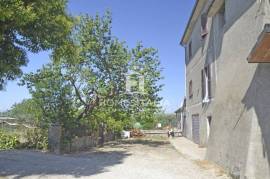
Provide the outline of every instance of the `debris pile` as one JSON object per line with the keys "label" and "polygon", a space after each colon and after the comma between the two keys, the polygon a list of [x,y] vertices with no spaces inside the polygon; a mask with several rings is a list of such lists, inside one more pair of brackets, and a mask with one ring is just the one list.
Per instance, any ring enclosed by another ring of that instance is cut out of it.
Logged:
{"label": "debris pile", "polygon": [[132,129],[130,132],[130,136],[133,137],[144,137],[144,134],[138,129]]}

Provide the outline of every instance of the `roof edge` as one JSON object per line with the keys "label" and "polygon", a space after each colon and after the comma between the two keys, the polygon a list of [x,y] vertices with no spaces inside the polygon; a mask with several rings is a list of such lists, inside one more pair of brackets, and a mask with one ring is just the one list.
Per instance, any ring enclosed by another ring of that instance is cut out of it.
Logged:
{"label": "roof edge", "polygon": [[[198,18],[200,13],[203,8],[205,3],[206,3],[206,0],[196,0],[196,2],[194,6],[190,17],[187,24],[183,35],[180,42],[180,45],[184,46],[187,42],[187,38],[188,40],[192,32],[194,26],[197,21]],[[199,13],[196,13],[197,12]]]}

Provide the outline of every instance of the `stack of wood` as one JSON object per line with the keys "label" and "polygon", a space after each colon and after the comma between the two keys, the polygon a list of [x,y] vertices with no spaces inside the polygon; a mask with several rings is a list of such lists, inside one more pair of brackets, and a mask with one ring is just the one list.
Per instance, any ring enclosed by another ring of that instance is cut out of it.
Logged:
{"label": "stack of wood", "polygon": [[130,136],[133,137],[142,137],[145,135],[138,129],[132,129],[130,132]]}

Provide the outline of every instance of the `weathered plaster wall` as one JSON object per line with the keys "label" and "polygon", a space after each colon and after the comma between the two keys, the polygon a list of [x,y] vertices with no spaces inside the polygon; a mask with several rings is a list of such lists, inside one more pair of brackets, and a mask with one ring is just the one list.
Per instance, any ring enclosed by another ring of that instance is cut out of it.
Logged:
{"label": "weathered plaster wall", "polygon": [[[198,114],[200,122],[200,146],[206,146],[208,141],[207,128],[207,116],[211,116],[212,106],[212,102],[214,101],[216,80],[216,63],[214,60],[214,53],[215,47],[214,42],[217,30],[218,26],[218,23],[213,23],[211,18],[208,19],[208,25],[209,33],[205,39],[201,39],[201,19],[199,18],[195,25],[194,29],[192,33],[190,41],[192,41],[194,54],[191,60],[188,60],[188,63],[186,65],[186,92],[187,96],[186,111],[187,112],[185,130],[186,137],[192,140],[192,115]],[[202,102],[202,96],[201,71],[207,65],[211,65],[212,86],[211,84],[212,98],[210,103],[204,104]],[[193,90],[193,96],[191,100],[189,97],[189,81],[192,80]],[[206,12],[207,7],[207,3],[202,12],[202,13]],[[213,21],[218,21],[218,19],[214,19]]]}
{"label": "weathered plaster wall", "polygon": [[[208,145],[207,158],[214,161],[224,167],[233,175],[253,179],[270,178],[270,103],[270,64],[248,64],[246,58],[256,42],[258,37],[266,23],[270,23],[270,9],[269,0],[226,0],[225,22],[223,27],[221,14],[217,15],[208,21],[209,34],[203,42],[200,37],[200,19],[198,19],[191,36],[194,51],[194,54],[191,60],[186,61],[186,76],[187,116],[185,124],[185,133],[188,139],[192,139],[192,114],[199,114],[200,120],[200,144],[204,146]],[[212,90],[214,97],[211,102],[206,105],[202,105],[201,92],[201,70],[206,64],[211,64],[212,82]],[[207,130],[207,116],[212,116],[212,122],[210,135],[208,141]],[[193,98],[189,100],[188,86],[191,79],[193,82]]]}
{"label": "weathered plaster wall", "polygon": [[255,44],[259,35],[263,29],[264,23],[269,22],[269,1],[245,0],[226,0],[226,22],[222,39],[221,51],[216,60],[217,64],[217,81],[216,92],[213,109],[213,117],[210,136],[207,153],[207,158],[216,162],[224,167],[231,173],[242,178],[249,178],[253,179],[270,178],[269,172],[270,152],[270,70],[270,64],[249,64],[246,59],[249,53]]}

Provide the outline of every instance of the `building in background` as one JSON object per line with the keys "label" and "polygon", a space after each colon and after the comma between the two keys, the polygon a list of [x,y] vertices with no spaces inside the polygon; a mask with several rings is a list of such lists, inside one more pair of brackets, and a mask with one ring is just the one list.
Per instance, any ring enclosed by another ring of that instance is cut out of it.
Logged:
{"label": "building in background", "polygon": [[185,126],[185,121],[186,115],[185,111],[186,99],[184,99],[180,107],[180,108],[175,111],[177,124],[177,128],[182,135],[182,136],[186,136],[186,131],[184,129],[188,128],[186,127]]}
{"label": "building in background", "polygon": [[181,45],[185,48],[186,80],[186,90],[185,123],[183,127],[185,132],[185,136],[201,146],[207,146],[207,154],[206,158],[215,162],[222,166],[233,175],[242,178],[270,178],[270,66],[270,43],[270,4],[269,0],[197,0],[194,8],[181,41]]}

